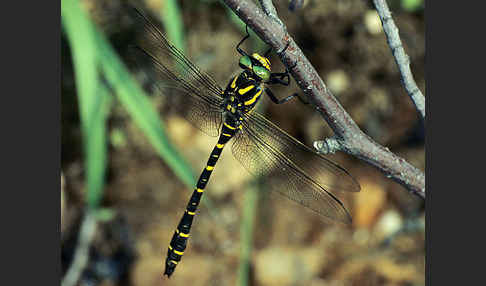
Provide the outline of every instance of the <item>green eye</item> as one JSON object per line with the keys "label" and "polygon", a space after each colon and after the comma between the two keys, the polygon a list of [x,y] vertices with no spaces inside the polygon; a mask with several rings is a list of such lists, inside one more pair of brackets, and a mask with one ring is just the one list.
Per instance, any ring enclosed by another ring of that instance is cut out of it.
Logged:
{"label": "green eye", "polygon": [[259,66],[254,66],[253,69],[254,73],[264,81],[268,81],[270,77],[270,70],[269,72],[266,68]]}
{"label": "green eye", "polygon": [[249,56],[242,56],[239,61],[239,65],[244,69],[251,69],[252,64],[251,62],[251,58],[250,60]]}

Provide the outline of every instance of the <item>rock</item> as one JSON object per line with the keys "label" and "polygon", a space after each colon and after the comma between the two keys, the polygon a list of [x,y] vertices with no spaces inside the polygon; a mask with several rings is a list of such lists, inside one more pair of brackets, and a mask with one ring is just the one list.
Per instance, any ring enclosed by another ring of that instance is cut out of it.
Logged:
{"label": "rock", "polygon": [[353,218],[353,225],[357,228],[369,228],[375,223],[379,213],[382,209],[386,201],[386,194],[382,186],[370,180],[363,179],[359,181],[362,189],[361,192],[357,193],[355,197],[355,204]]}
{"label": "rock", "polygon": [[383,237],[387,237],[393,234],[399,230],[402,226],[403,225],[403,221],[399,213],[394,210],[389,210],[383,214],[377,223],[375,228],[376,234]]}
{"label": "rock", "polygon": [[294,248],[272,247],[261,251],[256,255],[255,264],[255,277],[259,284],[266,285],[303,285],[304,281],[309,281],[321,271],[325,259],[322,259],[322,254],[312,247],[304,248]]}
{"label": "rock", "polygon": [[336,95],[338,95],[346,90],[349,86],[349,78],[347,74],[342,70],[335,70],[330,72],[327,76],[327,80],[325,81],[329,84],[328,85],[332,92]]}

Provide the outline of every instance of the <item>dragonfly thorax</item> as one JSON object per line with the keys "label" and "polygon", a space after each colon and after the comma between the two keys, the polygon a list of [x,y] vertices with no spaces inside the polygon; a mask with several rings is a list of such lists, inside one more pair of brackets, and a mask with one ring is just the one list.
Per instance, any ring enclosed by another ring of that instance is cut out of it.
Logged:
{"label": "dragonfly thorax", "polygon": [[246,70],[233,78],[228,84],[224,92],[223,96],[225,99],[225,112],[234,114],[238,116],[242,114],[250,112],[255,107],[262,95],[264,89],[263,82],[258,78],[253,77],[252,71]]}

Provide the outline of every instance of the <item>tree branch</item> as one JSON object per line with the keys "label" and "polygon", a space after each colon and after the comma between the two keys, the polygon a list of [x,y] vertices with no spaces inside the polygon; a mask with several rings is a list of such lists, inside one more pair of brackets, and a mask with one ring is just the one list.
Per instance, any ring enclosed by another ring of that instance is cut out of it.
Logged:
{"label": "tree branch", "polygon": [[402,83],[417,109],[420,112],[422,119],[425,119],[425,98],[417,86],[410,69],[410,60],[408,55],[406,54],[401,42],[397,27],[394,22],[389,9],[385,0],[373,0],[376,9],[379,15],[388,43],[400,72]]}
{"label": "tree branch", "polygon": [[[264,13],[253,2],[245,0],[224,0],[225,4],[229,7],[258,35],[275,50],[287,68],[292,67],[290,71],[296,82],[335,133],[333,140],[335,151],[337,143],[338,149],[354,156],[376,167],[388,177],[403,185],[406,189],[422,198],[425,198],[425,176],[421,171],[377,143],[363,132],[359,128],[326,86],[314,68],[288,33],[285,26],[279,25]],[[286,53],[281,53],[287,45]]]}

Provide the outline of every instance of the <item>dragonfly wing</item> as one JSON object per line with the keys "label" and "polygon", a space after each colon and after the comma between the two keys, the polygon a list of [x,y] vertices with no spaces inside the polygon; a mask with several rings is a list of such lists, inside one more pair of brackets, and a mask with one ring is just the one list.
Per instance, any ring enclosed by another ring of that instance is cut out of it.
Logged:
{"label": "dragonfly wing", "polygon": [[[264,184],[271,190],[279,193],[290,199],[299,203],[323,216],[345,223],[351,223],[351,217],[342,204],[337,198],[311,177],[302,169],[297,166],[288,155],[277,149],[280,146],[271,145],[275,142],[267,139],[258,126],[254,127],[248,121],[243,123],[244,127],[236,134],[232,146],[232,152],[235,157],[249,172],[257,177],[263,177]],[[274,140],[286,140],[284,136]],[[271,136],[283,136],[277,133]]]}
{"label": "dragonfly wing", "polygon": [[251,130],[251,133],[256,134],[267,144],[280,151],[295,164],[321,186],[328,191],[343,191],[356,192],[360,191],[360,185],[344,168],[329,160],[303,144],[268,120],[262,115],[257,113],[246,114],[245,124],[245,128]]}
{"label": "dragonfly wing", "polygon": [[200,69],[188,59],[172,44],[166,38],[153,22],[140,12],[136,10],[136,15],[133,19],[143,27],[143,32],[139,33],[138,46],[152,55],[163,65],[169,69],[172,74],[176,75],[177,79],[191,85],[191,88],[195,88],[201,91],[201,94],[210,95],[218,97],[221,97],[222,91],[221,87],[218,84],[210,75]]}
{"label": "dragonfly wing", "polygon": [[[205,133],[210,136],[215,137],[219,136],[219,133],[222,122],[222,114],[220,109],[216,109],[213,105],[201,100],[193,96],[189,97],[189,96],[183,99],[184,102],[175,104],[173,110],[179,115],[183,117],[190,122],[197,128]],[[171,99],[174,100],[181,99],[181,98],[172,97]]]}
{"label": "dragonfly wing", "polygon": [[140,64],[145,58],[145,62],[149,64],[150,68],[143,68],[147,72],[147,76],[155,82],[161,94],[166,96],[167,99],[179,101],[181,102],[169,102],[173,110],[193,124],[194,126],[211,136],[218,136],[221,123],[222,88],[216,83],[212,77],[202,71],[183,55],[174,45],[170,43],[155,25],[145,16],[138,11],[135,11],[134,19],[144,30],[139,34],[138,46],[131,50],[133,59],[136,64]]}

